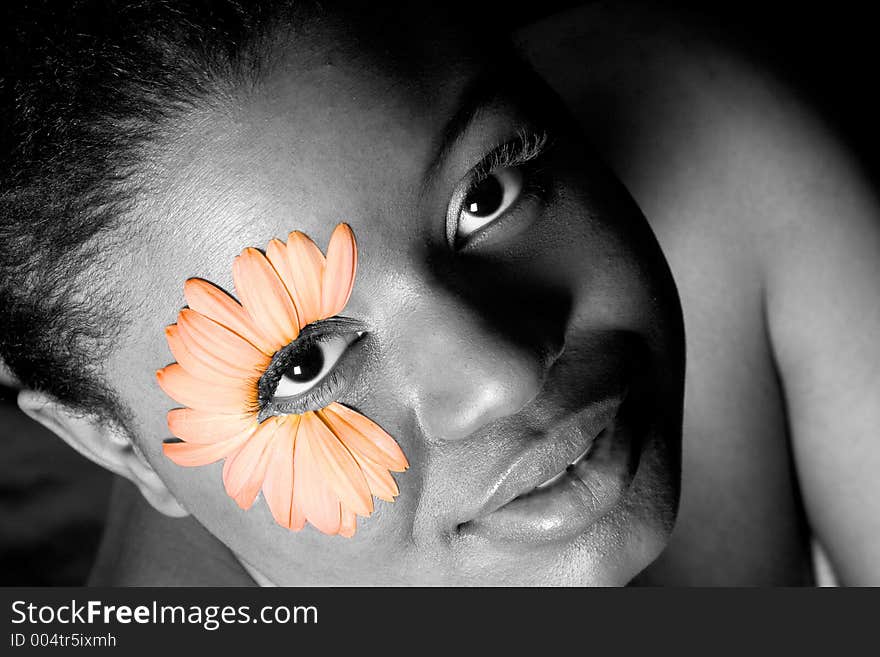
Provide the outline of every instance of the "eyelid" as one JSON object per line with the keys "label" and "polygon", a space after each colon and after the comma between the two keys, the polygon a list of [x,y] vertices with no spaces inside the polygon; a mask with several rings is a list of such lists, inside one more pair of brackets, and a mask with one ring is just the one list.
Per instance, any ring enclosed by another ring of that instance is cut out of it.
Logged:
{"label": "eyelid", "polygon": [[515,137],[500,144],[491,150],[473,167],[470,185],[472,187],[485,179],[497,169],[522,165],[543,155],[551,143],[549,132],[545,130],[534,131],[523,128],[519,128]]}
{"label": "eyelid", "polygon": [[527,175],[523,168],[518,166],[496,168],[490,176],[472,189],[477,190],[489,180],[494,179],[499,186],[501,193],[497,208],[487,214],[473,214],[479,211],[479,205],[475,208],[469,204],[470,193],[465,197],[464,202],[457,215],[456,238],[456,246],[464,240],[513,211],[521,201],[524,194],[528,194]]}
{"label": "eyelid", "polygon": [[[318,386],[331,373],[335,370],[345,353],[358,336],[356,333],[344,333],[335,335],[325,334],[318,337],[311,342],[309,349],[317,348],[322,354],[321,365],[316,375],[307,381],[297,381],[289,377],[290,365],[283,371],[273,395],[273,403],[283,399],[299,399]],[[293,376],[299,374],[299,367],[294,360]]]}
{"label": "eyelid", "polygon": [[[329,391],[339,397],[354,381],[340,381],[339,371],[345,370],[351,379],[358,375],[365,359],[361,352],[365,351],[365,338],[369,336],[366,325],[362,322],[341,316],[335,316],[304,327],[297,339],[282,349],[273,357],[273,361],[259,382],[260,421],[272,415],[306,412],[310,402],[327,396],[329,384],[344,384],[341,390]],[[356,335],[334,365],[313,387],[294,397],[276,399],[274,392],[293,354],[305,344],[315,341],[321,341],[352,334]],[[316,406],[320,409],[325,403]]]}
{"label": "eyelid", "polygon": [[514,137],[505,141],[491,149],[468,173],[458,184],[447,208],[446,227],[446,236],[448,245],[455,250],[457,241],[458,219],[465,199],[472,189],[498,169],[521,166],[544,156],[553,145],[554,140],[550,132],[545,129],[524,128],[519,129]]}
{"label": "eyelid", "polygon": [[364,322],[340,315],[319,320],[307,325],[301,329],[299,335],[292,345],[304,339],[315,338],[321,336],[330,335],[330,336],[356,332],[362,333],[367,332],[368,328]]}

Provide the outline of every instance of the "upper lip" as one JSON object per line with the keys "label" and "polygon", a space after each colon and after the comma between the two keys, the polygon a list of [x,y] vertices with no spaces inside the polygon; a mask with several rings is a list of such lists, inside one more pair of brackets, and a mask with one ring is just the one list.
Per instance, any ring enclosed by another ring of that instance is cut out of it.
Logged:
{"label": "upper lip", "polygon": [[572,414],[546,431],[544,435],[517,456],[492,484],[470,518],[474,520],[492,513],[516,498],[530,491],[562,471],[587,450],[598,435],[615,417],[625,395],[621,394],[595,403]]}

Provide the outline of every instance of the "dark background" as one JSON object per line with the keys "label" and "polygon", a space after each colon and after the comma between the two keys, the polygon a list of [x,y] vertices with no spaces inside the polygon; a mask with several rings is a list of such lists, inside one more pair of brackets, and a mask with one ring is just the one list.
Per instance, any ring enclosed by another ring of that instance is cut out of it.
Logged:
{"label": "dark background", "polygon": [[52,434],[17,410],[14,390],[0,386],[0,518],[0,585],[75,585],[84,583],[97,547],[107,503],[111,475],[85,459]]}
{"label": "dark background", "polygon": [[[878,97],[880,51],[878,25],[867,4],[847,1],[818,4],[746,0],[738,2],[705,3],[680,1],[654,4],[670,11],[683,12],[703,25],[710,34],[735,43],[800,91],[839,130],[875,180],[880,169],[880,103]],[[111,476],[94,466],[16,410],[14,390],[0,386],[0,585],[66,585],[83,583],[98,542]],[[497,7],[499,21],[519,23],[581,3],[549,1],[527,10],[513,10],[509,4]]]}

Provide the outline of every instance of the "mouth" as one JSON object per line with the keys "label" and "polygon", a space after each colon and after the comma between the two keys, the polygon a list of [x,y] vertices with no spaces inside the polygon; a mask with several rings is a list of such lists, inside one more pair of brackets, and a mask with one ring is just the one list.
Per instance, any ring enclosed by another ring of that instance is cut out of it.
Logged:
{"label": "mouth", "polygon": [[472,520],[458,526],[459,533],[501,542],[551,542],[572,539],[585,532],[621,500],[633,479],[638,460],[633,437],[623,409],[623,398],[617,398],[600,404],[577,414],[551,433],[548,440],[540,442],[520,457],[498,481],[490,495]]}
{"label": "mouth", "polygon": [[514,499],[520,499],[524,497],[535,493],[538,491],[548,489],[564,478],[574,473],[576,473],[581,463],[588,459],[591,452],[597,441],[601,440],[608,430],[606,426],[590,443],[588,447],[560,472],[547,480],[539,484],[531,491],[519,496]]}

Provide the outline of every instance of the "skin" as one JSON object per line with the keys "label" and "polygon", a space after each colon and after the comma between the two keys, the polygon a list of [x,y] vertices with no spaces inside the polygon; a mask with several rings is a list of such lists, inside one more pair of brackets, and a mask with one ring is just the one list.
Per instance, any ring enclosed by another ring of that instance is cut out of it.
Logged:
{"label": "skin", "polygon": [[880,505],[876,473],[880,463],[876,426],[880,425],[880,348],[876,339],[880,318],[880,207],[870,180],[830,125],[788,87],[731,46],[680,18],[625,5],[577,9],[521,31],[519,37],[532,63],[563,97],[590,139],[632,193],[650,221],[670,263],[681,295],[688,338],[681,508],[669,548],[637,581],[648,584],[789,585],[811,583],[811,536],[824,547],[840,584],[880,584]]}
{"label": "skin", "polygon": [[[100,445],[108,428],[54,414],[72,443],[88,442],[105,464],[132,479],[156,509],[179,519],[163,518],[125,490],[119,490],[95,582],[220,583],[247,581],[238,561],[262,584],[625,584],[660,553],[672,528],[677,498],[683,375],[683,337],[678,297],[659,247],[638,208],[556,112],[554,94],[506,59],[499,63],[437,22],[429,33],[411,31],[413,40],[375,47],[366,37],[377,29],[365,22],[354,56],[352,34],[325,25],[320,45],[290,43],[278,48],[276,64],[255,88],[239,91],[227,105],[191,115],[167,146],[150,155],[149,190],[138,203],[130,235],[114,254],[117,290],[133,312],[127,337],[107,358],[108,381],[131,412],[128,432],[116,431],[119,459]],[[298,228],[325,247],[334,224],[346,220],[357,234],[360,258],[358,277],[346,314],[369,325],[367,367],[340,399],[379,423],[398,440],[413,467],[397,478],[402,493],[394,505],[381,503],[352,539],[324,536],[310,527],[295,534],[276,525],[262,500],[245,513],[221,489],[221,464],[192,469],[177,467],[161,454],[166,411],[176,405],[157,388],[153,372],[171,360],[162,331],[183,304],[182,281],[196,275],[232,290],[231,262],[244,246],[261,246]],[[468,528],[495,481],[538,441],[548,441],[570,415],[624,388],[632,404],[639,444],[631,483],[609,511],[571,540],[490,540]],[[544,122],[558,130],[558,145],[546,159],[554,193],[544,206],[487,235],[464,254],[449,247],[446,210],[462,179],[484,154],[523,126]],[[480,78],[510,81],[503,91],[479,110],[440,166],[431,167],[446,124]]]}
{"label": "skin", "polygon": [[[593,146],[625,184],[647,216],[675,276],[685,316],[688,341],[681,507],[668,549],[635,581],[647,584],[779,585],[811,583],[810,538],[821,541],[842,584],[880,584],[880,511],[874,474],[880,466],[876,437],[880,392],[876,328],[880,323],[880,234],[877,199],[866,177],[832,129],[786,86],[722,41],[707,38],[673,18],[630,7],[612,10],[594,6],[567,12],[520,31],[517,36],[533,66],[560,95]],[[195,521],[171,519],[154,511],[132,487],[120,484],[114,496],[113,513],[94,582],[249,583],[237,560]],[[129,455],[110,458],[104,441],[96,459],[112,467],[125,460],[144,494],[167,514],[181,513]],[[80,446],[87,431],[41,400],[23,404]],[[202,560],[184,565],[166,549],[169,543],[200,552]],[[247,239],[229,245],[214,274],[228,284],[223,266]],[[194,161],[200,152],[192,141],[180,141],[183,153]],[[315,229],[319,244],[330,234],[328,227]],[[272,232],[257,228],[254,245]],[[382,411],[370,408],[368,414],[385,423]],[[151,390],[143,373],[143,394]]]}

